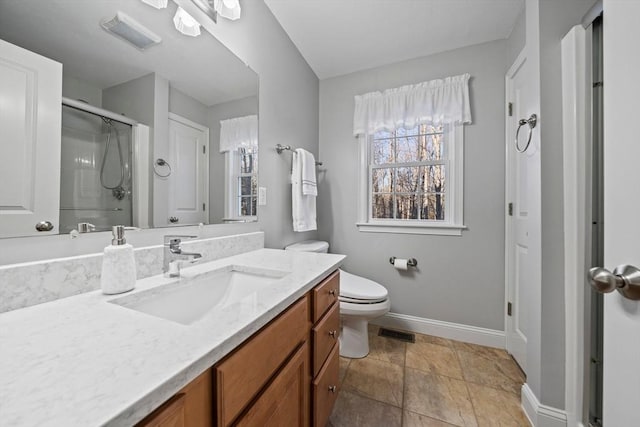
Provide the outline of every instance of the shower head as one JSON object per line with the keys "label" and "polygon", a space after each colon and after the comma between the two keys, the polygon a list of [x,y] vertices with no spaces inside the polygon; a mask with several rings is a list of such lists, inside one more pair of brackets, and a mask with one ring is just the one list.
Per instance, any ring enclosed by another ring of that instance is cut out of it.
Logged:
{"label": "shower head", "polygon": [[162,41],[161,37],[154,33],[132,18],[122,12],[118,11],[113,19],[102,21],[101,25],[106,31],[115,36],[130,43],[140,50],[144,50],[154,45],[158,44]]}

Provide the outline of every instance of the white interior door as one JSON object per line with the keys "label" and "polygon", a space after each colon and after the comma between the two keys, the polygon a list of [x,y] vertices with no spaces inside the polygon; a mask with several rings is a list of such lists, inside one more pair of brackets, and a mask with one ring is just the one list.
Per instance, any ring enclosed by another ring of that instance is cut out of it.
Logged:
{"label": "white interior door", "polygon": [[[507,313],[505,322],[507,339],[506,344],[507,350],[515,359],[525,372],[527,368],[527,342],[529,309],[528,302],[532,300],[529,294],[532,290],[530,269],[528,221],[529,216],[528,201],[528,169],[529,157],[528,152],[516,153],[514,141],[519,119],[529,116],[528,105],[528,90],[527,61],[523,51],[508,72],[506,78],[508,105],[506,131],[506,198],[508,209],[506,218],[506,287]],[[520,132],[520,144],[523,148],[527,141],[528,127],[524,125]]]}
{"label": "white interior door", "polygon": [[170,114],[169,127],[169,147],[171,155],[170,163],[172,171],[169,181],[169,213],[168,224],[173,225],[180,225],[208,223],[208,183],[209,179],[208,164],[208,146],[209,142],[208,129],[174,114]]}
{"label": "white interior door", "polygon": [[[640,36],[640,2],[624,0],[603,0],[604,84],[604,250],[605,267],[610,270],[621,264],[630,264],[640,268],[640,131],[638,118],[640,97],[640,79],[637,72],[640,68],[640,52],[637,47]],[[640,301],[626,300],[618,291],[604,296],[604,322],[603,425],[608,427],[625,426],[640,426],[640,326]]]}
{"label": "white interior door", "polygon": [[[2,162],[0,168],[0,235],[7,237],[58,233],[60,172],[61,112],[62,90],[62,64],[1,40],[0,41],[0,158]],[[53,225],[51,229],[38,231],[35,224],[46,220]]]}

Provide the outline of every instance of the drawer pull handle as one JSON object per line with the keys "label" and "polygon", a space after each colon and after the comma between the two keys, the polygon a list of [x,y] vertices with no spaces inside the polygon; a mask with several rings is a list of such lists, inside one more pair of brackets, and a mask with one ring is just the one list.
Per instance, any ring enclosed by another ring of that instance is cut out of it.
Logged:
{"label": "drawer pull handle", "polygon": [[333,331],[329,331],[328,334],[333,337],[335,338],[337,333],[337,331],[335,330],[331,330]]}
{"label": "drawer pull handle", "polygon": [[334,289],[333,289],[329,291],[329,294],[333,296],[336,296],[336,292],[338,292]]}
{"label": "drawer pull handle", "polygon": [[335,386],[329,386],[328,389],[331,393],[336,393],[337,389],[338,388],[334,385]]}

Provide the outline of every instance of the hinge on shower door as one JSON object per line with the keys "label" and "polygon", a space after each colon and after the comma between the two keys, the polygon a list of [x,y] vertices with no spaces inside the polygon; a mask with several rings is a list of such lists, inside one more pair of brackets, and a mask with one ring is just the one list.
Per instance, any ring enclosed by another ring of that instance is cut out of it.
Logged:
{"label": "hinge on shower door", "polygon": [[508,116],[512,116],[513,114],[513,104],[514,103],[510,102],[508,104]]}
{"label": "hinge on shower door", "polygon": [[507,314],[508,316],[512,316],[512,304],[513,303],[509,302],[507,304]]}
{"label": "hinge on shower door", "polygon": [[513,203],[511,202],[509,203],[508,204],[508,214],[509,216],[513,216]]}
{"label": "hinge on shower door", "polygon": [[206,205],[204,202],[202,205],[202,210],[205,211],[206,211]]}

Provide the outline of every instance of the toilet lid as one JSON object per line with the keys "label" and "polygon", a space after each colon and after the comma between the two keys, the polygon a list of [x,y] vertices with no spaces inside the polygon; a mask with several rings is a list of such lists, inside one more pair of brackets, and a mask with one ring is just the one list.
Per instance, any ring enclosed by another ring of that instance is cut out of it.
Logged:
{"label": "toilet lid", "polygon": [[323,241],[312,240],[304,241],[289,245],[284,250],[298,251],[307,252],[327,252],[329,246],[327,242]]}
{"label": "toilet lid", "polygon": [[381,285],[371,280],[347,272],[343,270],[340,270],[340,296],[343,301],[369,303],[383,301],[387,298],[388,294],[387,289]]}

